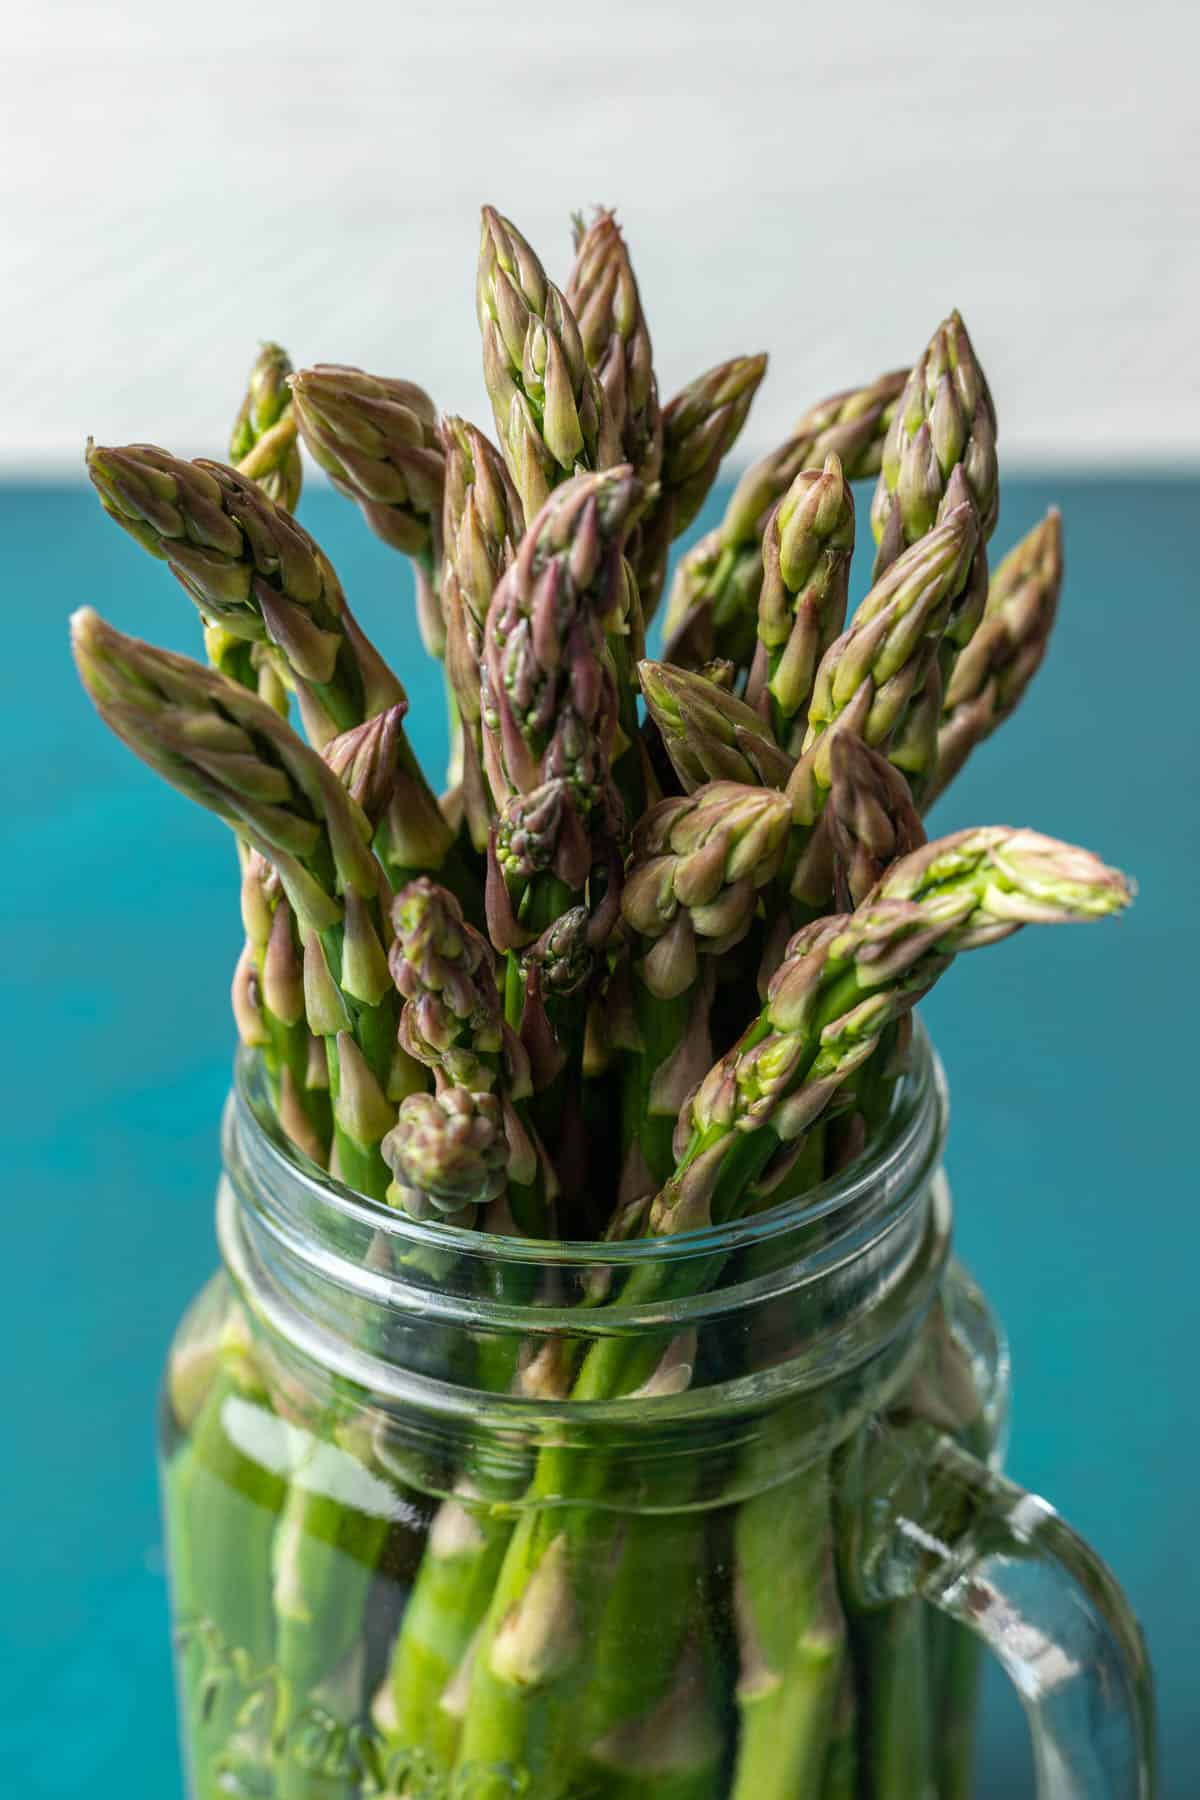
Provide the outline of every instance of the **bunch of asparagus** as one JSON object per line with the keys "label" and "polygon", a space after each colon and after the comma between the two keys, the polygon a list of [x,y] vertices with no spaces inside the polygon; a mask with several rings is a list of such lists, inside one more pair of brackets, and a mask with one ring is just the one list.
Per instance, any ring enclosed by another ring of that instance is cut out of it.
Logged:
{"label": "bunch of asparagus", "polygon": [[[86,609],[71,624],[77,668],[103,719],[139,757],[235,831],[246,941],[232,984],[237,1029],[264,1068],[279,1124],[298,1154],[359,1193],[417,1218],[542,1239],[647,1238],[696,1229],[791,1200],[863,1151],[904,1065],[907,1015],[957,955],[1031,924],[1087,920],[1120,910],[1128,884],[1087,853],[1023,830],[986,826],[926,842],[922,813],[1023,697],[1050,637],[1063,569],[1055,511],[988,573],[999,491],[993,399],[960,316],[941,323],[915,364],[810,407],[784,444],[742,474],[718,526],[679,562],[666,609],[664,660],[645,657],[673,541],[694,522],[745,422],[767,359],[734,356],[660,404],[650,336],[627,246],[611,212],[576,222],[573,266],[561,290],[513,224],[485,207],[475,296],[496,442],[406,381],[324,363],[296,374],[276,344],[255,361],[226,462],[182,460],[150,445],[87,449],[87,468],[106,512],[175,576],[199,610],[208,667],[127,637]],[[830,1469],[743,1506],[736,1524],[740,1666],[728,1695],[709,1605],[703,1513],[685,1527],[584,1504],[594,1491],[547,1450],[525,1495],[498,1494],[468,1465],[436,1517],[379,1678],[345,1674],[386,1549],[387,1528],[302,1477],[250,1479],[222,1421],[230,1393],[278,1406],[244,1329],[226,1330],[211,1364],[172,1376],[178,1426],[176,1590],[279,1678],[293,1716],[315,1694],[411,1757],[400,1775],[364,1754],[356,1774],[313,1772],[278,1725],[250,1752],[235,1713],[199,1699],[190,1725],[198,1793],[215,1794],[242,1753],[278,1796],[427,1793],[694,1797],[965,1793],[962,1751],[901,1730],[909,1690],[851,1672],[865,1648],[836,1584]],[[453,745],[447,791],[436,794],[407,740],[405,688],[358,625],[330,561],[293,516],[302,488],[301,444],[382,540],[412,562],[422,639],[443,669]],[[687,1380],[687,1363],[612,1337],[547,1369],[494,1358],[476,1385],[601,1400]],[[857,480],[873,476],[874,581],[847,621]],[[663,1593],[654,1652],[630,1649],[647,1578]],[[684,1277],[647,1266],[636,1297],[670,1300]],[[254,1506],[221,1537],[219,1482]]]}

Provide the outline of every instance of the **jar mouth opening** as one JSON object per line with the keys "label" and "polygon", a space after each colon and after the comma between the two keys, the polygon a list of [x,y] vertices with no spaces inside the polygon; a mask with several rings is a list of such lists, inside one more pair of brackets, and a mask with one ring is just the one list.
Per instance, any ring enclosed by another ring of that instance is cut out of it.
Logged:
{"label": "jar mouth opening", "polygon": [[464,1254],[498,1263],[587,1270],[601,1264],[614,1268],[719,1255],[770,1242],[846,1210],[858,1213],[874,1194],[881,1199],[911,1185],[939,1161],[947,1129],[948,1103],[942,1067],[920,1019],[915,1018],[909,1067],[896,1084],[885,1119],[861,1152],[842,1171],[798,1196],[739,1220],[674,1234],[623,1241],[536,1239],[412,1218],[348,1187],[311,1162],[284,1135],[273,1112],[261,1059],[253,1051],[239,1050],[234,1069],[234,1124],[243,1146],[252,1145],[252,1161],[317,1211],[370,1231],[407,1248]]}

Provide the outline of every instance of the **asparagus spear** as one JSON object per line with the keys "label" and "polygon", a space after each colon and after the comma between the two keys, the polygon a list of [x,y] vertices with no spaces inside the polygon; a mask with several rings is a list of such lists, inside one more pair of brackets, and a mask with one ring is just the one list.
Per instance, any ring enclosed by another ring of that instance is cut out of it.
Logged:
{"label": "asparagus spear", "polygon": [[770,719],[777,740],[795,754],[802,743],[817,665],[844,626],[855,527],[853,499],[837,455],[831,452],[821,470],[802,470],[768,518],[762,539],[763,579],[758,608],[758,645],[746,698]]}
{"label": "asparagus spear", "polygon": [[969,500],[979,515],[979,532],[969,573],[950,606],[935,667],[927,669],[924,689],[899,724],[890,752],[919,801],[934,777],[941,697],[982,618],[988,591],[986,545],[997,520],[999,494],[995,414],[990,392],[959,313],[955,312],[939,327],[909,377],[890,426],[872,510],[872,524],[877,540],[876,579],[956,505]]}
{"label": "asparagus spear", "polygon": [[241,1330],[223,1331],[219,1358],[188,1437],[172,1457],[166,1473],[165,1489],[172,1572],[172,1607],[181,1644],[181,1693],[188,1725],[191,1773],[201,1795],[215,1794],[243,1698],[235,1683],[213,1686],[204,1654],[204,1633],[214,1630],[222,1644],[233,1647],[255,1672],[274,1666],[275,1630],[271,1578],[271,1545],[286,1498],[286,1483],[279,1473],[246,1451],[247,1436],[279,1425],[271,1418],[264,1383]]}
{"label": "asparagus spear", "polygon": [[1053,509],[1003,560],[992,576],[984,617],[977,631],[958,659],[943,699],[937,739],[936,774],[923,796],[926,807],[944,790],[971,754],[1016,709],[1044,657],[1056,615],[1063,574],[1061,516]]}
{"label": "asparagus spear", "polygon": [[322,758],[303,744],[266,703],[191,661],[123,636],[88,608],[72,619],[72,642],[81,677],[103,718],[134,752],[185,794],[214,812],[273,865],[305,939],[304,988],[309,1027],[327,1043],[338,1172],[362,1192],[382,1195],[388,1180],[377,1146],[395,1117],[386,1093],[393,1061],[397,1004],[382,949],[384,930],[379,910],[380,870],[369,848],[370,824]]}
{"label": "asparagus spear", "polygon": [[298,427],[306,447],[340,493],[356,502],[374,535],[412,558],[416,575],[418,617],[426,650],[439,659],[445,652],[446,634],[437,592],[441,553],[441,520],[445,467],[433,402],[420,386],[408,381],[374,376],[357,367],[320,363],[293,376],[291,382]]}
{"label": "asparagus spear", "polygon": [[576,220],[574,265],[564,293],[578,323],[584,353],[604,392],[620,445],[620,459],[630,464],[637,478],[647,486],[657,481],[663,458],[663,427],[651,342],[632,263],[614,212],[600,208],[590,226]]}
{"label": "asparagus spear", "polygon": [[485,851],[494,811],[482,764],[482,735],[480,695],[483,629],[495,587],[512,561],[524,528],[524,514],[502,457],[482,432],[458,417],[446,417],[439,427],[446,463],[443,515],[444,560],[442,578],[442,603],[447,633],[446,667],[462,727],[462,797],[465,821],[475,850]]}
{"label": "asparagus spear", "polygon": [[933,664],[949,612],[966,579],[977,542],[977,517],[972,503],[963,500],[935,528],[903,554],[874,585],[845,633],[830,646],[817,669],[802,752],[786,786],[793,806],[793,839],[786,868],[793,897],[823,908],[828,896],[828,868],[820,839],[813,852],[813,837],[822,817],[831,781],[829,753],[836,730],[853,730],[873,748],[886,750],[913,696],[921,691]]}
{"label": "asparagus spear", "polygon": [[[248,939],[234,976],[235,1010],[243,1043],[262,1048],[280,1124],[295,1145],[321,1166],[328,1161],[331,1126],[325,1052],[309,1031],[304,1013],[298,932],[278,880],[261,857],[239,845],[243,866],[242,911]],[[255,360],[231,439],[230,458],[283,510],[293,512],[301,491],[302,465],[296,442],[295,419],[286,380],[292,365],[280,346],[266,342]],[[211,619],[204,624],[204,639],[210,662],[221,672],[256,692],[286,718],[290,699],[273,648],[266,643],[250,643]]]}
{"label": "asparagus spear", "polygon": [[[580,476],[557,491],[531,523],[512,566],[496,588],[485,627],[483,674],[484,759],[492,791],[501,808],[489,850],[488,920],[496,947],[509,951],[506,1006],[510,1020],[519,1025],[526,1011],[525,972],[516,953],[588,893],[593,949],[607,938],[619,886],[624,810],[612,773],[621,700],[606,642],[606,626],[619,628],[627,593],[621,551],[642,494],[627,465],[600,474]],[[581,1054],[585,1007],[579,999],[558,1022],[564,1052]],[[605,871],[602,883],[590,879],[597,865]]]}
{"label": "asparagus spear", "polygon": [[830,746],[831,785],[827,813],[835,870],[834,890],[838,907],[847,911],[862,903],[894,862],[920,847],[927,840],[903,775],[854,733],[837,732]]}
{"label": "asparagus spear", "polygon": [[[839,1086],[876,1048],[885,1027],[933,985],[958,952],[996,941],[1027,924],[1099,918],[1122,908],[1130,894],[1125,879],[1087,853],[1025,831],[996,826],[958,834],[904,857],[856,913],[821,921],[797,934],[758,1018],[702,1084],[680,1122],[680,1161],[648,1215],[652,1235],[701,1228],[734,1216],[772,1157],[813,1125]],[[614,1525],[605,1510],[587,1506],[605,1475],[594,1458],[582,1493],[568,1463],[551,1447],[540,1456],[528,1506],[513,1535],[474,1661],[474,1680],[460,1756],[527,1766],[550,1795],[563,1750],[563,1717],[585,1669]],[[576,1400],[597,1400],[628,1392],[650,1376],[646,1347],[609,1339],[591,1346],[571,1392]],[[649,1269],[630,1279],[623,1298],[661,1300],[709,1280],[711,1259],[697,1258],[668,1277]],[[566,1507],[538,1505],[552,1498],[574,1503]]]}
{"label": "asparagus spear", "polygon": [[756,915],[760,892],[777,871],[787,839],[791,810],[783,793],[717,780],[695,790],[690,796],[664,800],[644,815],[635,832],[621,903],[623,918],[637,940],[633,999],[642,1052],[631,1060],[625,1100],[625,1148],[636,1145],[654,1186],[666,1179],[673,1165],[672,1135],[683,1100],[704,1071],[708,1034],[691,1015],[700,974],[699,953],[721,956],[744,938]]}
{"label": "asparagus spear", "polygon": [[793,758],[780,748],[770,728],[756,711],[706,674],[648,660],[639,664],[639,674],[648,712],[683,787],[690,793],[708,781],[724,780],[784,789],[796,768]]}
{"label": "asparagus spear", "polygon": [[[397,998],[382,947],[387,933],[379,904],[384,879],[368,844],[372,825],[323,758],[301,743],[270,708],[214,672],[124,637],[85,610],[73,619],[73,641],[81,675],[102,716],[133,750],[173,784],[221,817],[273,864],[304,935],[303,993],[309,1026],[326,1044],[334,1129],[333,1171],[361,1194],[385,1198],[390,1176],[380,1145],[396,1120],[396,1101],[412,1084],[411,1062],[396,1057]],[[387,1516],[366,1513],[322,1486],[320,1447],[316,1439],[294,1473],[281,1514],[273,1552],[278,1666],[295,1702],[332,1669],[358,1636],[371,1572],[386,1533]],[[288,1760],[279,1770],[279,1795],[303,1795],[306,1776]]]}
{"label": "asparagus spear", "polygon": [[300,942],[295,917],[275,871],[259,852],[246,850],[243,857],[242,912],[247,942],[236,967],[232,987],[233,1010],[242,1044],[262,1051],[279,1123],[291,1142],[320,1167],[328,1163],[331,1128],[325,1051],[309,1030],[305,1010]]}
{"label": "asparagus spear", "polygon": [[589,365],[575,314],[560,290],[550,282],[534,251],[513,224],[490,207],[484,207],[477,281],[477,309],[482,338],[484,375],[504,456],[528,519],[540,510],[554,487],[579,469],[605,469],[620,460],[620,438],[603,388]]}
{"label": "asparagus spear", "polygon": [[846,1626],[836,1588],[828,1466],[822,1463],[777,1486],[766,1486],[741,1503],[735,1525],[738,1573],[736,1599],[740,1660],[737,1694],[741,1728],[731,1800],[789,1800],[821,1792],[846,1659]]}
{"label": "asparagus spear", "polygon": [[767,367],[766,354],[736,357],[700,375],[673,397],[663,412],[663,451],[660,484],[642,523],[635,572],[647,621],[653,616],[663,589],[670,543],[687,529],[699,512],[717,476],[720,464],[739,436]]}
{"label": "asparagus spear", "polygon": [[321,754],[362,809],[372,829],[375,850],[390,887],[396,892],[419,873],[433,872],[454,889],[473,912],[479,911],[478,882],[458,851],[453,832],[415,764],[403,725],[408,703],[404,699],[327,742]]}
{"label": "asparagus spear", "polygon": [[318,747],[380,713],[392,713],[397,801],[383,821],[378,849],[391,883],[400,886],[419,868],[442,875],[471,907],[478,907],[478,881],[459,853],[394,708],[407,706],[405,691],[354,620],[334,570],[312,537],[236,472],[216,463],[188,463],[147,445],[110,450],[89,446],[89,469],[105,509],[134,537],[169,566],[203,611],[247,644],[272,643],[288,670],[309,736]]}
{"label": "asparagus spear", "polygon": [[[639,1557],[611,1592],[601,1629],[619,1684],[612,1696],[594,1676],[583,1728],[589,1733],[588,1756],[577,1778],[583,1785],[555,1791],[570,1797],[577,1792],[599,1800],[719,1800],[724,1750],[713,1645],[703,1609],[703,1588],[694,1583],[692,1594],[676,1594],[675,1569],[658,1560],[642,1562]],[[656,1645],[638,1643],[638,1625],[648,1637],[644,1610],[650,1583],[658,1600],[675,1609],[679,1628],[660,1634],[668,1645],[679,1643],[674,1663],[664,1670],[654,1668]],[[680,1563],[694,1534],[677,1514],[662,1519],[642,1518],[632,1527],[647,1540],[644,1554],[650,1554],[658,1525],[662,1551],[670,1562]],[[598,1716],[606,1724],[599,1737],[590,1737]],[[629,1608],[618,1605],[628,1586]],[[634,1575],[641,1575],[641,1585],[633,1592]],[[672,1532],[685,1543],[668,1542]]]}
{"label": "asparagus spear", "polygon": [[649,1222],[656,1233],[685,1229],[727,1217],[780,1143],[791,1143],[808,1128],[844,1080],[872,1054],[887,1024],[911,1008],[938,979],[956,953],[997,941],[1028,923],[1061,923],[1093,919],[1121,910],[1131,896],[1128,882],[1089,854],[1027,830],[995,827],[964,831],[923,846],[897,862],[854,913],[822,919],[798,932],[769,987],[765,1008],[730,1053],[710,1073],[681,1122],[681,1154],[676,1173],[658,1197]]}
{"label": "asparagus spear", "polygon": [[447,1087],[435,1094],[416,1092],[401,1102],[397,1123],[383,1141],[382,1152],[394,1175],[388,1194],[389,1202],[417,1218],[440,1217],[460,1227],[474,1225],[478,1207],[498,1198],[508,1187],[512,1157],[500,1101],[492,1092],[475,1093],[460,1087]]}
{"label": "asparagus spear", "polygon": [[939,326],[909,376],[893,413],[883,448],[880,474],[872,506],[872,525],[878,546],[876,574],[877,578],[909,546],[934,528],[955,467],[962,467],[970,495],[979,512],[981,537],[985,543],[995,526],[999,502],[995,410],[990,391],[959,312],[955,311]]}
{"label": "asparagus spear", "polygon": [[216,462],[187,462],[147,444],[110,449],[88,444],[88,470],[104,508],[150,553],[165,561],[205,616],[245,642],[274,644],[297,689],[306,728],[318,747],[341,731],[405,699],[403,690],[354,621],[334,570],[315,542],[295,521],[238,472]]}
{"label": "asparagus spear", "polygon": [[466,921],[454,896],[431,880],[422,877],[409,883],[395,898],[392,910],[393,938],[387,958],[396,989],[405,1001],[398,1034],[404,1051],[436,1074],[439,1088],[448,1086],[482,1094],[500,1086],[513,1100],[523,1099],[529,1092],[528,1064],[517,1037],[504,1020],[497,984],[495,960],[490,944]]}
{"label": "asparagus spear", "polygon": [[[406,1100],[383,1148],[395,1177],[388,1199],[418,1214],[479,1206],[504,1192],[515,1226],[528,1235],[547,1236],[551,1230],[554,1180],[528,1123],[529,1065],[521,1044],[502,1016],[492,947],[466,923],[453,897],[428,880],[416,880],[396,898],[390,962],[397,987],[405,998],[400,1035],[405,1050],[435,1073],[438,1094]],[[459,1729],[450,1689],[484,1612],[510,1525],[489,1515],[481,1494],[496,1498],[494,1481],[482,1467],[467,1469],[457,1495],[441,1509],[393,1650],[387,1684],[389,1732],[399,1743],[417,1745],[448,1769]],[[479,1372],[488,1390],[505,1392],[517,1375],[517,1358],[510,1345],[498,1345]]]}
{"label": "asparagus spear", "polygon": [[279,344],[263,342],[249,374],[247,389],[233,427],[228,458],[246,478],[256,480],[270,499],[289,513],[295,513],[302,487],[303,467],[297,443],[297,422],[287,382],[292,370],[291,360]]}
{"label": "asparagus spear", "polygon": [[803,470],[822,467],[830,453],[838,454],[848,481],[878,473],[885,432],[909,371],[891,372],[865,387],[836,394],[806,412],[783,445],[754,464],[740,479],[720,525],[687,554],[676,573],[666,619],[667,657],[690,668],[719,655],[747,665],[754,648],[754,628],[762,577],[760,543],[766,517]]}

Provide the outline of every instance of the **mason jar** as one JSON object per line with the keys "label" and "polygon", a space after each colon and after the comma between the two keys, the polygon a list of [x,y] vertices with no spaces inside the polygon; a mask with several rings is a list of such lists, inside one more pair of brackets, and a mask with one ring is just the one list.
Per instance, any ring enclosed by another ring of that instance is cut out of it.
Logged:
{"label": "mason jar", "polygon": [[217,1218],[223,1268],[186,1314],[170,1356],[163,1406],[162,1462],[182,1730],[192,1800],[846,1800],[967,1800],[979,1649],[989,1646],[1012,1678],[1030,1720],[1039,1795],[1130,1799],[1154,1795],[1151,1680],[1138,1627],[1107,1569],[1047,1504],[999,1474],[1009,1375],[1003,1339],[979,1291],[951,1257],[951,1199],[941,1164],[947,1104],[937,1061],[918,1028],[911,1064],[873,1141],[836,1177],[797,1200],[731,1225],[651,1241],[551,1244],[418,1222],[339,1187],[280,1137],[257,1065],[243,1056],[226,1113]]}

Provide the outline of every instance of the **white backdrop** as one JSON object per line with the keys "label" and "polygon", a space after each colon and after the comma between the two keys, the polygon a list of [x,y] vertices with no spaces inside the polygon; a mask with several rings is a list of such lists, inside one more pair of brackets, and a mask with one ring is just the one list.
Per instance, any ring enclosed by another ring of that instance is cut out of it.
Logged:
{"label": "white backdrop", "polygon": [[153,0],[23,0],[0,59],[0,463],[9,470],[77,468],[83,436],[153,438],[186,453],[218,450],[257,338],[278,336],[298,361],[345,360],[422,380],[444,407],[482,412],[471,297],[479,202],[489,200],[513,216],[558,274],[568,266],[568,212],[595,201],[618,205],[636,257],[666,391],[732,353],[769,348],[774,361],[745,442],[761,449],[821,393],[913,358],[939,315],[961,306],[997,391],[1006,462],[1200,459],[1197,309],[1200,298],[1200,160],[1194,89],[1200,34],[1195,5],[1162,0],[964,6],[961,0],[866,0],[840,8],[783,0],[594,0],[590,6],[414,0],[205,0],[184,9]]}

